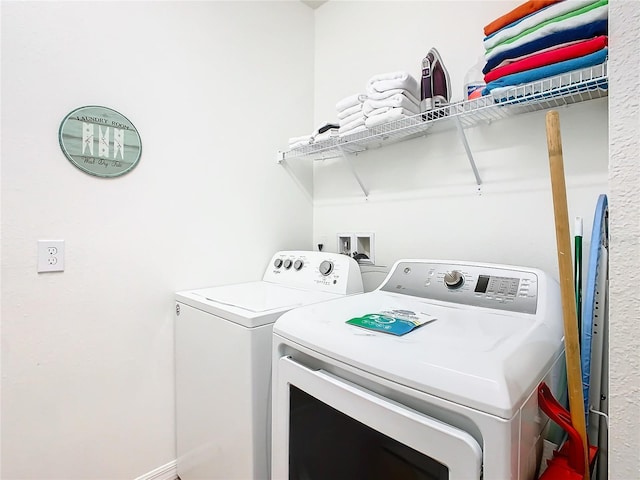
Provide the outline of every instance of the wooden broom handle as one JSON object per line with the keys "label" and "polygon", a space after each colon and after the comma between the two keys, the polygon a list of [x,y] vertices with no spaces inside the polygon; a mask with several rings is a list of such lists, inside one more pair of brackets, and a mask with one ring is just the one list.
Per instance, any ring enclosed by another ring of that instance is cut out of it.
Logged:
{"label": "wooden broom handle", "polygon": [[587,439],[581,369],[580,350],[578,334],[570,234],[562,149],[559,119],[558,111],[549,111],[546,115],[546,128],[554,211],[560,284],[564,326],[564,339],[566,360],[569,407],[572,424],[579,434],[582,440],[584,451],[585,472],[584,479],[589,480],[590,475],[589,464],[589,445]]}

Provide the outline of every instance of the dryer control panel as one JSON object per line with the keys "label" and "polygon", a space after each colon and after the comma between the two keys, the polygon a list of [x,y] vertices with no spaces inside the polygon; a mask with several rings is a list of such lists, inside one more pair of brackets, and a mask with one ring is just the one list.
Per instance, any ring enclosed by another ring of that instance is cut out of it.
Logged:
{"label": "dryer control panel", "polygon": [[266,269],[263,280],[269,282],[314,291],[341,294],[354,294],[363,292],[362,277],[357,262],[349,256],[335,253],[308,251],[280,251],[274,255]]}
{"label": "dryer control panel", "polygon": [[514,312],[533,314],[537,312],[538,296],[538,276],[541,272],[535,269],[526,270],[519,267],[512,267],[504,265],[487,265],[471,263],[445,262],[426,260],[402,260],[396,263],[380,290],[453,303],[483,307]]}

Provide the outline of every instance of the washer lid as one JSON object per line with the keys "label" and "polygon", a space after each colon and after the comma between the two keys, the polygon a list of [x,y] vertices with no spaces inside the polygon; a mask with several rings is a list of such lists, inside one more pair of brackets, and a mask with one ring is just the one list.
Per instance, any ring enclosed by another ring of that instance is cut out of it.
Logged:
{"label": "washer lid", "polygon": [[[281,316],[274,325],[274,333],[336,360],[400,384],[485,412],[507,419],[511,419],[563,351],[562,319],[496,310],[424,300],[416,297],[380,291],[375,291],[291,311]],[[437,319],[401,336],[375,331],[348,324],[347,320],[369,314],[398,309],[433,315]]]}
{"label": "washer lid", "polygon": [[208,312],[247,327],[254,327],[271,323],[284,312],[294,308],[338,297],[342,295],[298,289],[262,281],[219,286],[176,293],[176,299],[191,306]]}

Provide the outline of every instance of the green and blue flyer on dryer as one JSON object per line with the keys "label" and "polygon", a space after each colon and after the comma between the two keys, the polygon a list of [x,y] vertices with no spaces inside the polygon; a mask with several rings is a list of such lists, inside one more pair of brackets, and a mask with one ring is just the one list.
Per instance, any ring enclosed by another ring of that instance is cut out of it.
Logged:
{"label": "green and blue flyer on dryer", "polygon": [[368,329],[400,336],[408,333],[416,328],[436,320],[434,316],[421,312],[415,312],[407,310],[385,310],[380,312],[366,314],[360,317],[356,317],[349,320],[345,323]]}

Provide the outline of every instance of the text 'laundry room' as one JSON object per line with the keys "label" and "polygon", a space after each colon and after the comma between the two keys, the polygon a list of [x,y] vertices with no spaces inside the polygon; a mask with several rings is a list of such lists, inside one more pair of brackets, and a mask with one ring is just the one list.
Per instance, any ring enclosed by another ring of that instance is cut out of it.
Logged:
{"label": "text 'laundry room'", "polygon": [[135,1],[27,2],[1,0],[1,330],[0,478],[8,480],[429,480],[629,480],[640,477],[640,330],[637,285],[640,280],[640,185],[637,67],[640,62],[640,3],[620,0],[388,0]]}

